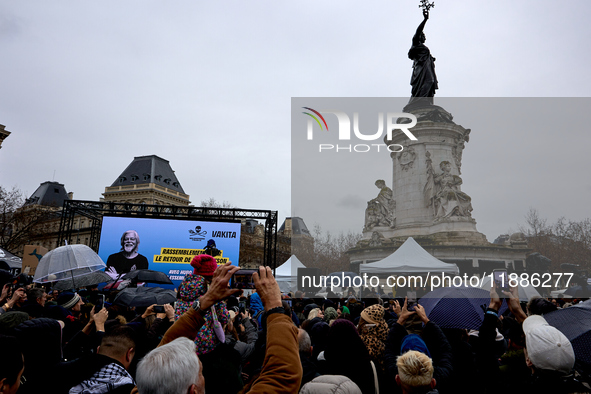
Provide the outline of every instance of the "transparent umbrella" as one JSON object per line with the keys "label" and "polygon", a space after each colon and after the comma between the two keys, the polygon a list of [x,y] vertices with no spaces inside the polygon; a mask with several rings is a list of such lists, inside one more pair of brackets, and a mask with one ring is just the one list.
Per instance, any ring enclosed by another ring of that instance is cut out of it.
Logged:
{"label": "transparent umbrella", "polygon": [[104,270],[107,266],[98,255],[89,247],[85,245],[66,245],[50,251],[42,257],[36,270],[34,278],[34,282],[39,283],[53,282],[71,279],[73,287],[76,287],[76,278],[85,276],[93,272]]}

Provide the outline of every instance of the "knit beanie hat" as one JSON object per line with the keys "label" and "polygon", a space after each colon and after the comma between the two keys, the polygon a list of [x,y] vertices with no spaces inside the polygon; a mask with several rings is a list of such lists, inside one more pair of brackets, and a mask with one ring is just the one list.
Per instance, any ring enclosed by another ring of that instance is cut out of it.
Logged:
{"label": "knit beanie hat", "polygon": [[338,315],[336,310],[332,307],[329,307],[325,309],[324,314],[324,321],[329,322],[332,320],[336,319]]}
{"label": "knit beanie hat", "polygon": [[29,316],[27,313],[20,311],[9,311],[0,315],[0,335],[9,335],[11,329],[17,326],[21,323],[25,321],[29,320]]}
{"label": "knit beanie hat", "polygon": [[411,350],[417,351],[427,355],[429,357],[431,357],[430,353],[425,342],[419,335],[415,334],[410,334],[405,336],[402,342],[400,354],[403,354]]}
{"label": "knit beanie hat", "polygon": [[79,295],[75,293],[69,292],[64,292],[58,297],[57,301],[58,305],[59,305],[66,309],[70,309],[76,305],[80,300],[81,299]]}
{"label": "knit beanie hat", "polygon": [[198,255],[194,257],[190,263],[194,270],[193,274],[202,276],[207,277],[212,277],[214,272],[217,268],[217,264],[216,260],[212,257],[208,255],[202,254],[203,255]]}

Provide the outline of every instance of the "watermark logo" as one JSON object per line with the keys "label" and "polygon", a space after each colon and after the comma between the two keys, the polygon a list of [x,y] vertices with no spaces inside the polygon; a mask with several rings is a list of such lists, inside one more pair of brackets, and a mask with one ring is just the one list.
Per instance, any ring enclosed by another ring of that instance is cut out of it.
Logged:
{"label": "watermark logo", "polygon": [[[417,139],[409,130],[417,124],[417,119],[415,115],[408,113],[387,113],[384,121],[384,112],[378,113],[378,129],[375,133],[369,134],[362,133],[359,126],[359,113],[353,112],[353,135],[358,139],[362,141],[373,141],[382,139],[385,124],[387,139],[391,141],[394,130],[401,130],[410,140],[417,141]],[[352,137],[351,128],[351,122],[349,117],[344,111],[330,110],[317,111],[309,107],[301,107],[311,112],[302,112],[311,118],[307,120],[307,140],[314,140],[314,120],[318,124],[321,130],[324,130],[323,123],[328,132],[328,126],[326,121],[322,114],[332,114],[336,116],[338,123],[338,137],[339,141],[350,141]],[[403,151],[403,146],[399,144],[363,144],[349,145],[319,144],[319,151],[333,151],[337,152],[341,151],[356,152],[368,152],[374,148],[379,152],[381,147],[386,147],[388,151],[396,153]],[[409,119],[411,123],[396,123],[400,119]]]}
{"label": "watermark logo", "polygon": [[[328,126],[326,121],[322,115],[317,111],[311,108],[307,107],[303,107],[303,108],[313,112],[321,118],[323,122],[326,127],[327,132],[328,130]],[[312,139],[312,124],[311,120],[309,120],[308,125],[308,140]],[[307,112],[302,112],[305,114],[313,118],[317,122],[321,129],[322,129],[322,125],[318,119],[313,115]]]}

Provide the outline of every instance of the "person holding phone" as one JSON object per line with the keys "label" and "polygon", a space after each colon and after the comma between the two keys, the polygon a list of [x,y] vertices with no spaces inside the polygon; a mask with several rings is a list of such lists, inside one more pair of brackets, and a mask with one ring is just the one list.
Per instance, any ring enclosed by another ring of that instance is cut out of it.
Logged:
{"label": "person holding phone", "polygon": [[[385,347],[384,358],[385,369],[387,376],[396,377],[399,373],[397,359],[402,355],[410,351],[416,351],[421,353],[431,359],[434,367],[433,376],[437,385],[446,383],[450,378],[452,371],[452,349],[450,344],[440,327],[429,319],[423,306],[418,303],[415,304],[414,311],[408,310],[408,299],[405,298],[404,304],[401,307],[399,301],[394,301],[394,311],[398,315],[398,319],[389,332]],[[405,326],[409,318],[414,315],[424,324],[421,335],[413,334],[409,334]],[[391,382],[404,388],[396,378],[396,382]],[[403,383],[404,379],[400,382]]]}
{"label": "person holding phone", "polygon": [[[177,386],[180,382],[168,378],[167,371],[178,371],[180,367],[186,369],[188,378],[183,384],[182,392],[202,393],[206,387],[199,360],[195,354],[195,346],[186,353],[191,360],[178,360],[179,352],[167,350],[175,346],[190,346],[194,343],[182,338],[195,338],[200,329],[205,322],[204,317],[213,305],[239,292],[239,289],[229,289],[228,284],[232,276],[239,268],[229,263],[218,268],[215,272],[207,292],[196,300],[188,311],[182,315],[166,333],[158,348],[144,357],[138,366],[136,377],[139,391],[165,391],[161,386],[163,383]],[[297,336],[297,329],[289,317],[285,315],[281,302],[281,292],[270,267],[261,267],[254,275],[254,283],[265,308],[266,338],[266,354],[260,374],[250,387],[246,387],[244,391],[254,394],[258,393],[285,392],[293,393],[298,392],[302,376],[302,368],[299,359]],[[200,366],[194,369],[195,364]]]}
{"label": "person holding phone", "polygon": [[7,300],[0,308],[0,314],[7,312],[24,304],[27,299],[27,296],[25,288],[19,288],[15,290],[11,295],[10,289],[10,285],[6,283],[5,288],[9,290],[6,291],[7,296]]}

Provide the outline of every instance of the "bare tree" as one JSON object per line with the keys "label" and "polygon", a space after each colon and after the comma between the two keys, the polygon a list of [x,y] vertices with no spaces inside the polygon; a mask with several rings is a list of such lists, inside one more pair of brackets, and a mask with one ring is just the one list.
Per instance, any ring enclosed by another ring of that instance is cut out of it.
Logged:
{"label": "bare tree", "polygon": [[11,239],[14,233],[14,222],[16,210],[23,205],[24,199],[21,191],[14,186],[11,191],[6,189],[0,185],[0,245],[9,250],[12,243]]}
{"label": "bare tree", "polygon": [[14,187],[10,190],[0,186],[0,246],[15,254],[20,254],[24,245],[30,243],[51,233],[56,233],[59,229],[59,213],[57,207],[51,207],[36,205],[25,205],[25,200],[22,193],[18,188]]}
{"label": "bare tree", "polygon": [[591,270],[591,219],[588,218],[580,221],[573,221],[562,217],[552,224],[548,224],[546,219],[542,218],[538,211],[532,208],[525,216],[526,222],[526,226],[519,226],[520,231],[526,235],[529,247],[552,260],[552,269],[558,272],[561,264],[576,264],[587,270]]}
{"label": "bare tree", "polygon": [[341,232],[337,236],[328,231],[323,231],[319,225],[315,225],[312,232],[314,240],[313,249],[313,259],[307,266],[310,268],[320,268],[322,274],[328,274],[332,272],[345,271],[350,271],[350,265],[349,257],[346,253],[350,248],[354,247],[361,237],[361,234],[355,234],[351,232],[345,233]]}
{"label": "bare tree", "polygon": [[527,236],[533,237],[546,235],[551,232],[550,227],[546,224],[547,220],[540,217],[538,210],[533,208],[531,208],[525,216],[527,227],[519,226],[521,232],[523,232]]}
{"label": "bare tree", "polygon": [[215,198],[211,197],[209,199],[203,200],[202,200],[200,204],[201,207],[220,208],[235,208],[235,206],[231,203],[227,201],[219,202],[215,199]]}

